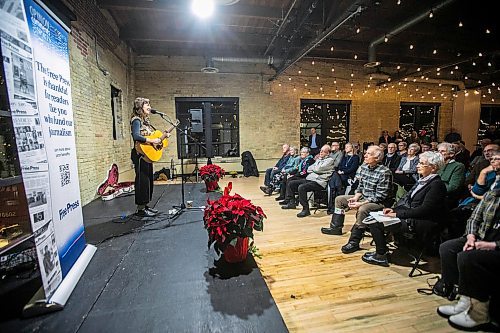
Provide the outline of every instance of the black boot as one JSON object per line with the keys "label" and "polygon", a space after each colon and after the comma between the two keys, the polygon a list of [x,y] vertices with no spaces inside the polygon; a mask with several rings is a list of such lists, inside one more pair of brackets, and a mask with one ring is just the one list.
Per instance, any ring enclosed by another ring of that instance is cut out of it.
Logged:
{"label": "black boot", "polygon": [[289,199],[288,204],[286,205],[284,205],[280,208],[285,209],[295,209],[297,207],[297,203],[295,199]]}
{"label": "black boot", "polygon": [[333,235],[342,235],[342,228],[344,224],[345,215],[337,214],[333,214],[332,217],[329,228],[325,228],[325,227],[321,228],[321,232],[324,234]]}
{"label": "black boot", "polygon": [[359,245],[364,234],[365,229],[360,227],[356,225],[355,224],[351,230],[351,235],[349,239],[348,243],[343,246],[342,245],[341,251],[345,254],[353,253],[354,252],[360,250],[360,246]]}

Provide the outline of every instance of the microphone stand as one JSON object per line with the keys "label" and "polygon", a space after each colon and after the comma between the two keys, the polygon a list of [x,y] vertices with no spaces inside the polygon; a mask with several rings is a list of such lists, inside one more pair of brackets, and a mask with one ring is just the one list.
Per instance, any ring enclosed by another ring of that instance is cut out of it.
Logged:
{"label": "microphone stand", "polygon": [[[204,206],[196,207],[186,207],[185,202],[185,195],[184,186],[186,179],[184,175],[183,162],[184,159],[181,151],[180,157],[181,163],[181,205],[173,205],[174,211],[171,215],[171,219],[175,219],[182,214],[185,210],[189,209],[198,210],[204,210],[205,208]],[[184,135],[190,138],[196,145],[200,145],[195,138],[188,134],[183,132],[183,130],[178,127],[178,124],[174,124],[166,115],[162,113],[156,112],[162,119],[171,125],[179,131]]]}

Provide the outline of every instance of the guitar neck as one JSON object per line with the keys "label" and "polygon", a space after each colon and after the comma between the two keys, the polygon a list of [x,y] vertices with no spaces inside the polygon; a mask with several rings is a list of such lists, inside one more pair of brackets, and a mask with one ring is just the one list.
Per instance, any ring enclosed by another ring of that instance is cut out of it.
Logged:
{"label": "guitar neck", "polygon": [[167,139],[167,134],[169,134],[175,127],[176,126],[172,126],[172,127],[166,130],[162,135],[160,139],[163,141],[166,137]]}

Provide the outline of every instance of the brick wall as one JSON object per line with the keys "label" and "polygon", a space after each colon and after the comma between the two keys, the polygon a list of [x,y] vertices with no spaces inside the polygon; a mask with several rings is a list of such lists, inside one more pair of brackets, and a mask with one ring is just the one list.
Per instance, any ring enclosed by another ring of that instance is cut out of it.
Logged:
{"label": "brick wall", "polygon": [[[272,164],[280,154],[281,143],[286,142],[297,145],[299,141],[300,107],[300,99],[351,100],[350,140],[362,142],[378,140],[381,130],[386,129],[392,132],[399,128],[399,107],[401,102],[431,102],[440,104],[439,123],[439,137],[442,138],[451,127],[452,111],[451,91],[450,86],[423,83],[389,84],[376,93],[374,83],[365,77],[365,73],[350,67],[335,66],[335,72],[331,72],[331,65],[315,61],[314,65],[304,61],[271,83],[267,81],[272,73],[266,65],[226,63],[215,63],[221,72],[214,74],[207,74],[199,72],[205,63],[205,59],[192,57],[188,58],[140,56],[136,59],[135,67],[137,95],[149,97],[157,108],[165,112],[171,117],[175,117],[175,97],[240,97],[240,151],[250,150],[257,161],[260,171]],[[162,162],[166,163],[172,158],[177,161],[176,143],[174,138]],[[238,160],[223,159],[230,162],[225,170],[242,170]]]}
{"label": "brick wall", "polygon": [[[104,19],[99,22],[94,21],[105,16],[100,15],[95,6],[82,6],[80,1],[68,1],[77,16],[77,21],[72,22],[71,33],[69,40],[72,87],[72,97],[75,125],[77,156],[81,196],[81,200],[84,205],[96,198],[96,190],[98,186],[107,176],[108,169],[112,163],[117,163],[121,173],[131,171],[130,152],[131,142],[128,122],[131,108],[134,82],[132,53],[125,44],[117,38],[116,27],[105,23],[111,21]],[[113,140],[113,120],[111,106],[111,85],[122,91],[121,102],[122,107],[119,113],[120,120],[118,132],[123,132],[123,137]],[[104,69],[110,74],[104,76]],[[98,55],[96,59],[96,50]]]}

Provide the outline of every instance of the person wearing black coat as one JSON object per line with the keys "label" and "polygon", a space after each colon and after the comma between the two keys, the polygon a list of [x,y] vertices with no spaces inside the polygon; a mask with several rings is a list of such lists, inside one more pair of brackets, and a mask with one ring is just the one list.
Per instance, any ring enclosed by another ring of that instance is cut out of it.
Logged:
{"label": "person wearing black coat", "polygon": [[393,173],[396,169],[397,169],[399,165],[402,157],[397,154],[397,145],[394,143],[389,143],[387,148],[388,150],[387,154],[384,157],[382,164],[389,168]]}
{"label": "person wearing black coat", "polygon": [[[420,242],[425,242],[433,238],[434,234],[439,231],[439,225],[443,220],[446,213],[446,209],[443,205],[443,201],[446,196],[446,187],[444,183],[436,173],[444,164],[443,158],[439,153],[433,152],[425,152],[420,155],[420,160],[417,167],[417,171],[421,177],[409,192],[402,198],[398,202],[394,208],[385,208],[383,212],[385,216],[398,218],[402,221],[395,226],[396,230],[401,232],[410,231],[414,232]],[[376,246],[376,251],[372,253],[365,253],[362,258],[367,263],[385,266],[389,266],[387,255],[387,247],[384,232],[384,225],[380,222],[370,223],[370,231]]]}

